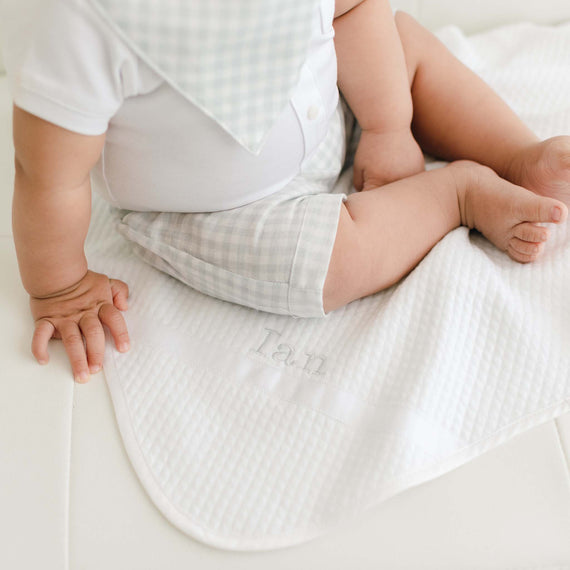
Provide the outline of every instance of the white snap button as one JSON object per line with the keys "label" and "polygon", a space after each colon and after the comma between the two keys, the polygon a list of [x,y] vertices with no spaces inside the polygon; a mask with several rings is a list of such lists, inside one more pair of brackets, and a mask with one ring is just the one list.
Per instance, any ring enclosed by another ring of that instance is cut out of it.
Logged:
{"label": "white snap button", "polygon": [[319,107],[315,105],[311,105],[308,109],[307,113],[307,117],[310,121],[315,120],[318,116],[320,112],[320,111]]}

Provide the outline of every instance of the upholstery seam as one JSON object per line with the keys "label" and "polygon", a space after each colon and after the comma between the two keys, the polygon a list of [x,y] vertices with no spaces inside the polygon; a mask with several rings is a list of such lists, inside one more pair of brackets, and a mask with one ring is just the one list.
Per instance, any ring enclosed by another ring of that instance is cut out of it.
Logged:
{"label": "upholstery seam", "polygon": [[566,479],[568,486],[569,491],[570,489],[570,458],[567,454],[565,448],[561,434],[560,428],[558,422],[559,418],[554,418],[554,426],[557,440],[566,474]]}

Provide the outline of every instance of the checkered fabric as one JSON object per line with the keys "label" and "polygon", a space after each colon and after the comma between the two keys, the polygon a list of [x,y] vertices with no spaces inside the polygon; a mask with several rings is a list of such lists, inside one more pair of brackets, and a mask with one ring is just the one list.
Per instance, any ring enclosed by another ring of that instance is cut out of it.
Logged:
{"label": "checkered fabric", "polygon": [[150,264],[205,294],[260,310],[299,317],[324,317],[322,293],[337,229],[341,203],[347,197],[337,186],[338,178],[345,162],[346,150],[352,135],[353,118],[341,98],[324,140],[304,162],[300,174],[281,190],[267,197],[241,207],[212,213],[166,213],[118,211],[120,232],[131,242],[136,253]]}
{"label": "checkered fabric", "polygon": [[317,0],[90,0],[94,6],[137,53],[175,88],[231,134],[237,141],[254,154],[258,154],[271,127],[289,100],[299,77],[299,72],[308,52],[314,18],[319,17]]}

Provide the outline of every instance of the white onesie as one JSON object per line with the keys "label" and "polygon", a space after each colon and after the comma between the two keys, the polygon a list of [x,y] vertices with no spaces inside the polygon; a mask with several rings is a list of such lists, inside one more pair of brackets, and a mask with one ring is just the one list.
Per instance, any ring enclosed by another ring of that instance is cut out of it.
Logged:
{"label": "white onesie", "polygon": [[15,104],[33,114],[69,130],[86,135],[107,133],[104,151],[95,171],[97,187],[114,206],[132,210],[198,212],[225,210],[246,204],[271,194],[282,188],[298,174],[304,161],[323,140],[339,99],[333,26],[334,0],[322,0],[314,14],[310,49],[292,97],[273,126],[259,155],[252,154],[209,117],[175,90],[121,39],[87,0],[9,0],[4,3],[2,16],[4,41],[3,51]]}

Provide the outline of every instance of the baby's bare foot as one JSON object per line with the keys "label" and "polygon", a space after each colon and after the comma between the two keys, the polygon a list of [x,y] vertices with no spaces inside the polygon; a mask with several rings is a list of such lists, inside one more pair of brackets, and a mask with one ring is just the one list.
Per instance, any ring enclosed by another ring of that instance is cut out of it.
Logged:
{"label": "baby's bare foot", "polygon": [[568,207],[559,200],[538,195],[533,192],[502,179],[492,169],[467,161],[460,161],[452,164],[458,183],[458,198],[462,225],[478,230],[497,247],[518,262],[527,263],[535,260],[541,252],[549,236],[548,228],[536,225],[540,223],[562,223],[568,216]]}
{"label": "baby's bare foot", "polygon": [[526,149],[515,156],[507,172],[507,178],[514,183],[534,191],[540,194],[563,201],[566,205],[570,206],[570,136],[558,136],[536,144]]}

